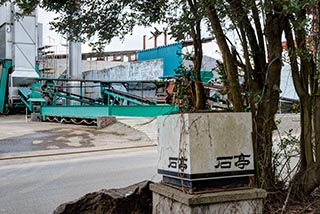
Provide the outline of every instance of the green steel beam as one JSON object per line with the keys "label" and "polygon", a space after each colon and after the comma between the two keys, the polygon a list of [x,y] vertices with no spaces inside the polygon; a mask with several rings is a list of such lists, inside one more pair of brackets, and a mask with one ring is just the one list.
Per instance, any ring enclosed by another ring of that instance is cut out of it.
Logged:
{"label": "green steel beam", "polygon": [[33,112],[34,110],[35,104],[42,106],[46,101],[44,100],[46,99],[40,98],[28,98],[26,101],[25,98],[21,96],[21,100],[23,104],[24,103],[30,112]]}
{"label": "green steel beam", "polygon": [[101,104],[95,103],[91,101],[88,101],[84,99],[79,98],[72,96],[61,94],[63,93],[55,92],[57,93],[53,93],[54,97],[54,100],[55,104],[60,98],[65,98],[71,100],[78,101],[76,102],[84,103],[90,105],[97,106],[101,106]]}
{"label": "green steel beam", "polygon": [[[24,97],[20,96],[21,97],[21,101],[25,104],[29,111],[32,111],[32,103],[28,103],[25,99]],[[30,105],[29,106],[29,104],[30,104]]]}
{"label": "green steel beam", "polygon": [[111,116],[126,116],[145,117],[155,117],[160,115],[164,115],[178,112],[178,106],[166,105],[146,105],[142,106],[116,106],[110,107],[110,111],[109,111]]}
{"label": "green steel beam", "polygon": [[90,106],[70,105],[68,106],[65,105],[61,106],[43,106],[40,111],[42,118],[49,116],[57,117],[61,117],[82,118],[87,118],[87,119],[91,118],[95,118],[99,116],[108,116],[109,114],[109,108],[104,106]]}
{"label": "green steel beam", "polygon": [[112,97],[117,98],[123,99],[132,103],[139,105],[150,105],[137,100],[124,96],[120,95],[116,93],[110,92],[112,91],[105,90],[102,92],[108,95],[108,101],[110,100],[110,96],[114,96]]}
{"label": "green steel beam", "polygon": [[45,106],[41,107],[41,115],[43,119],[48,116],[55,117],[85,118],[96,118],[99,116],[130,116],[151,117],[155,117],[159,115],[163,115],[178,112],[178,106],[164,105],[150,105],[148,106]]}

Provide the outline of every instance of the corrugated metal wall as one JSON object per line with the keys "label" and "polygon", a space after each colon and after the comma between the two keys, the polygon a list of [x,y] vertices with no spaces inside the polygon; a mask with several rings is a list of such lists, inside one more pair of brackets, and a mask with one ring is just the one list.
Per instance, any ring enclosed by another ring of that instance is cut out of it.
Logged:
{"label": "corrugated metal wall", "polygon": [[163,59],[164,65],[164,71],[163,76],[171,76],[176,75],[175,70],[176,69],[181,65],[182,59],[182,54],[181,56],[182,50],[182,43],[174,43],[176,44],[171,44],[166,46],[162,46],[155,48],[144,50],[138,51],[138,61],[141,61],[155,59]]}

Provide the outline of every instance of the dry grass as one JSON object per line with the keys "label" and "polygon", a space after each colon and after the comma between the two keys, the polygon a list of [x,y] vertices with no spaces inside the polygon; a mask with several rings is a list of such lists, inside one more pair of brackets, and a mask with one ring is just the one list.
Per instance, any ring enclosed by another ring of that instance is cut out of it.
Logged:
{"label": "dry grass", "polygon": [[282,191],[272,192],[268,193],[268,196],[265,202],[265,204],[264,213],[277,214],[302,214],[306,213],[311,214],[320,214],[320,190],[318,187],[310,196],[304,199],[299,200],[291,198],[290,196],[286,204],[286,200],[288,192],[289,191]]}

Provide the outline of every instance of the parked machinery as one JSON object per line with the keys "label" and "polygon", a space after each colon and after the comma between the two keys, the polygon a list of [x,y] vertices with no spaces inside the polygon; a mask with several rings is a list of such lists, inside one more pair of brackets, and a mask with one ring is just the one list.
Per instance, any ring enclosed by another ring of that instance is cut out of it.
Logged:
{"label": "parked machinery", "polygon": [[[81,73],[81,49],[80,44],[69,43],[69,69],[67,79],[49,79],[42,78],[37,65],[37,48],[42,46],[41,41],[41,25],[37,23],[36,12],[17,19],[14,15],[20,10],[9,1],[0,7],[0,113],[24,111],[28,114],[31,112],[39,114],[40,120],[56,120],[61,122],[74,121],[77,123],[83,120],[87,121],[94,120],[98,117],[103,116],[155,116],[177,111],[177,106],[164,103],[167,99],[153,99],[157,97],[147,97],[143,90],[144,86],[147,82],[141,81],[137,81],[133,84],[128,81],[109,82],[100,80],[96,81],[90,81],[98,85],[99,96],[92,98],[84,93],[86,87],[91,87],[93,86],[85,84],[91,80],[83,80]],[[141,95],[126,91],[115,87],[116,83],[128,86],[135,84],[142,88]]]}
{"label": "parked machinery", "polygon": [[[109,81],[73,79],[56,79],[36,78],[43,83],[32,89],[33,93],[29,93],[35,97],[38,91],[41,95],[42,101],[39,103],[31,102],[29,109],[37,109],[33,106],[36,105],[41,104],[40,113],[41,120],[46,121],[54,121],[66,123],[96,124],[99,117],[110,116],[143,116],[152,117],[177,111],[179,109],[174,105],[158,103],[156,97],[148,97],[135,94],[131,92],[119,90],[119,85],[126,85],[126,87],[135,83],[142,85],[142,90],[144,89],[143,84],[150,84],[150,81]],[[96,98],[87,97],[84,92],[87,87],[96,87],[100,88],[100,96]],[[75,87],[76,84],[80,93],[78,94],[70,92],[70,87]],[[147,94],[146,90],[139,92]],[[30,98],[26,98],[26,100],[34,100]],[[74,82],[74,84],[69,84],[70,82]],[[93,85],[89,83],[96,83]]]}

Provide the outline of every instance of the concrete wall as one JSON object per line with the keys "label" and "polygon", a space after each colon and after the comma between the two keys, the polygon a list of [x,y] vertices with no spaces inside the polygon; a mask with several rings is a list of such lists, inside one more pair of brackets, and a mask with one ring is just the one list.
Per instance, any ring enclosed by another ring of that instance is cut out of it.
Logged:
{"label": "concrete wall", "polygon": [[158,80],[163,74],[163,59],[158,59],[156,60],[150,60],[138,62],[130,62],[124,63],[118,66],[113,67],[101,70],[96,70],[84,71],[83,74],[84,79],[100,80],[111,81],[127,81],[138,80],[136,81],[143,80]]}
{"label": "concrete wall", "polygon": [[[280,164],[276,170],[277,175],[279,175],[280,179],[287,179],[289,176],[288,182],[290,182],[299,167],[297,167],[299,163],[300,139],[300,133],[301,129],[300,124],[300,114],[276,114],[276,120],[279,124],[276,129],[273,133],[273,149],[274,153],[279,155],[277,159]],[[286,140],[292,141],[286,145]]]}
{"label": "concrete wall", "polygon": [[[44,74],[45,77],[56,78],[58,78],[68,67],[68,59],[64,58],[60,59],[51,59],[47,58],[44,62],[41,63],[41,68],[50,68],[52,69],[52,73],[48,74]],[[96,71],[105,69],[121,65],[127,63],[121,62],[101,61],[96,61],[82,60],[82,70],[85,71]]]}
{"label": "concrete wall", "polygon": [[[104,69],[100,70],[91,70],[83,72],[84,79],[91,80],[114,81],[127,81],[154,80],[158,80],[161,75],[162,77],[163,71],[163,60],[159,59],[155,60],[151,60],[138,62],[129,62],[123,63],[117,66]],[[84,92],[85,96],[90,97],[95,99],[100,97],[100,92],[99,83],[86,83],[87,89],[86,87]],[[121,91],[129,92],[138,96],[149,97],[155,97],[155,89],[141,91],[133,89],[131,90],[127,90],[123,87],[119,88],[114,88]]]}

